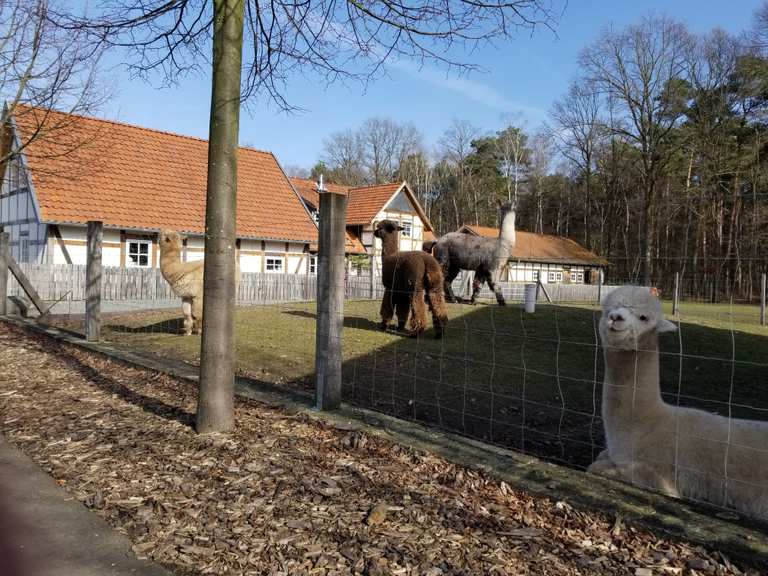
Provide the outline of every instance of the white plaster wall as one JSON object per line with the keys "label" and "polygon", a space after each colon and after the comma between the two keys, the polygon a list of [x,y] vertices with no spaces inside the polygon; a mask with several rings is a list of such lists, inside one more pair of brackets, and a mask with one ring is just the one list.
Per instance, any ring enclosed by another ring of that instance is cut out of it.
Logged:
{"label": "white plaster wall", "polygon": [[249,273],[254,272],[261,272],[262,259],[262,255],[248,254],[243,254],[241,251],[240,258],[240,268],[241,272],[245,272]]}
{"label": "white plaster wall", "polygon": [[303,255],[299,254],[300,255],[289,255],[286,260],[287,260],[287,265],[286,269],[287,273],[294,274],[299,274],[306,273],[306,265],[304,261]]}
{"label": "white plaster wall", "polygon": [[121,251],[119,246],[102,246],[102,265],[112,267],[120,267],[120,253]]}

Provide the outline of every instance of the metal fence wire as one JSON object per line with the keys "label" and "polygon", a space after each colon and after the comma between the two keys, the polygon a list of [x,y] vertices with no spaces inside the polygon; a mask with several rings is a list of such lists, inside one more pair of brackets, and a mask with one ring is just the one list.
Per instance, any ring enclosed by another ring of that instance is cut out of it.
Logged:
{"label": "metal fence wire", "polygon": [[[522,305],[524,284],[503,284],[508,306],[497,306],[493,293],[484,288],[476,305],[464,303],[447,304],[449,322],[443,338],[437,340],[429,319],[428,329],[416,337],[393,326],[382,330],[379,313],[383,291],[380,279],[363,274],[348,274],[344,281],[342,399],[356,405],[523,452],[580,469],[588,467],[606,447],[601,411],[605,362],[598,328],[601,312],[597,299],[610,293],[623,279],[612,279],[611,285],[547,285],[546,295],[540,290],[535,312],[527,313]],[[760,324],[760,302],[734,299],[718,303],[687,288],[683,277],[678,283],[679,304],[673,316],[671,289],[660,289],[665,314],[679,330],[659,335],[659,376],[662,399],[667,405],[696,408],[731,419],[768,420],[768,397],[763,386],[768,366],[768,328]],[[313,275],[243,274],[238,289],[237,327],[237,372],[254,380],[311,392],[314,388],[317,277]],[[103,339],[140,353],[160,355],[194,363],[199,362],[199,336],[183,336],[182,307],[157,270],[104,269],[102,288]],[[54,306],[45,322],[82,332],[85,306],[84,267],[22,266],[44,300]],[[454,292],[465,295],[466,279],[457,278]],[[671,429],[668,440],[671,445],[686,445]],[[11,281],[10,294],[23,300],[17,285]],[[737,441],[724,437],[723,443],[739,449]],[[722,482],[729,483],[728,471],[724,468]]]}

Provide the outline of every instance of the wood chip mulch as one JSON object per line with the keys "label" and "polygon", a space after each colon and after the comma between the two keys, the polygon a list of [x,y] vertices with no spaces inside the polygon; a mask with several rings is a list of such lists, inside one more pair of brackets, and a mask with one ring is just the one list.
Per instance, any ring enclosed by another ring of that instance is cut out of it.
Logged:
{"label": "wood chip mulch", "polygon": [[132,540],[136,554],[159,562],[177,574],[367,574],[371,575],[592,574],[646,576],[656,574],[745,574],[719,553],[668,540],[624,525],[620,519],[577,510],[565,503],[531,496],[481,474],[364,434],[334,429],[303,415],[244,400],[237,401],[237,431],[230,436],[197,436],[192,428],[196,390],[188,384],[147,370],[134,369],[0,322],[0,430],[72,494]]}

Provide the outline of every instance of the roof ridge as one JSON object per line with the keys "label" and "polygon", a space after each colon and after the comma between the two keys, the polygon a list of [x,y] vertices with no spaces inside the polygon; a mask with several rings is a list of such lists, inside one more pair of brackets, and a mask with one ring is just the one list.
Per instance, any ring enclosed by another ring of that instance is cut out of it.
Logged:
{"label": "roof ridge", "polygon": [[[23,104],[18,104],[17,107],[21,107],[37,111],[48,112],[101,123],[130,128],[144,132],[148,132],[166,135],[204,143],[209,143],[208,139],[188,135],[161,129],[148,127],[122,121],[66,112],[54,109],[49,109]],[[264,150],[250,146],[238,145],[238,149],[247,150],[275,156],[272,151]]]}

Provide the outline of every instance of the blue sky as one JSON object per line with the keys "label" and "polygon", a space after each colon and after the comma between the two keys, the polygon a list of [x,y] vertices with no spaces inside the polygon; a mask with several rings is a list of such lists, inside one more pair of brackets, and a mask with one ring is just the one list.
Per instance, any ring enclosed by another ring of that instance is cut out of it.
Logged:
{"label": "blue sky", "polygon": [[[692,32],[705,32],[715,27],[721,27],[731,32],[739,32],[749,27],[754,10],[762,0],[569,0],[554,33],[543,28],[532,35],[523,32],[513,41],[479,50],[465,58],[486,70],[461,77],[430,65],[420,68],[411,62],[396,62],[388,68],[387,75],[364,88],[357,84],[324,86],[298,76],[290,80],[286,94],[290,103],[307,110],[301,113],[286,114],[263,102],[254,102],[241,115],[241,144],[274,152],[283,165],[311,166],[319,158],[324,137],[335,131],[357,127],[369,116],[383,116],[414,123],[424,136],[427,147],[431,149],[454,118],[466,119],[483,131],[490,132],[500,128],[510,119],[534,129],[544,120],[551,103],[565,92],[570,79],[578,74],[577,57],[579,50],[592,41],[604,26],[622,27],[647,14],[666,14],[686,23]],[[116,80],[116,97],[104,108],[103,117],[207,139],[210,86],[209,77],[199,75],[170,88],[160,88],[160,82],[148,83],[137,80]],[[127,78],[119,66],[111,71],[118,78]]]}

